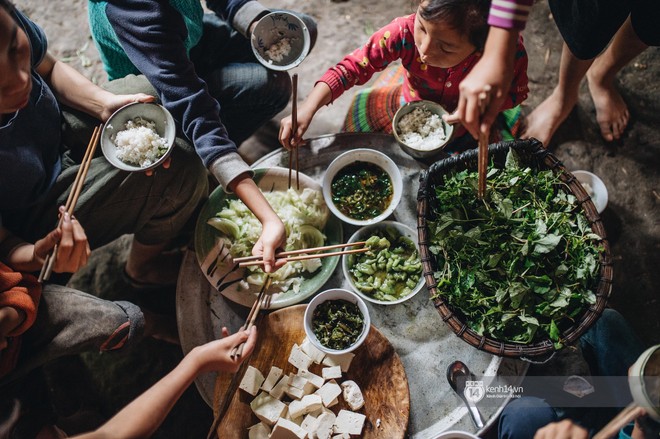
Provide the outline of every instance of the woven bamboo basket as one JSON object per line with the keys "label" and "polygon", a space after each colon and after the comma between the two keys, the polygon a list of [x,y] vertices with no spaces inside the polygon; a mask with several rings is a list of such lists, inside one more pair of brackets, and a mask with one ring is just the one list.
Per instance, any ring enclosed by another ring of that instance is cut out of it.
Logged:
{"label": "woven bamboo basket", "polygon": [[[516,358],[527,358],[551,355],[556,349],[550,338],[528,344],[507,342],[480,335],[468,327],[461,312],[453,309],[442,297],[442,292],[438,291],[434,273],[437,269],[435,257],[429,250],[429,235],[428,222],[433,219],[433,201],[435,197],[435,188],[442,185],[444,175],[468,169],[475,171],[477,167],[478,154],[476,149],[436,162],[421,175],[417,207],[419,243],[421,257],[427,288],[433,298],[440,293],[433,302],[444,322],[449,325],[456,335],[472,346],[495,355]],[[538,170],[551,169],[569,187],[590,224],[593,232],[602,237],[602,251],[599,259],[600,271],[595,290],[596,300],[571,327],[565,329],[560,336],[564,346],[575,342],[600,316],[607,303],[611,290],[613,272],[609,246],[603,224],[591,199],[582,186],[554,155],[542,147],[541,143],[534,139],[503,142],[489,145],[489,158],[493,159],[496,166],[503,165],[506,154],[511,147],[516,151],[525,165]]]}

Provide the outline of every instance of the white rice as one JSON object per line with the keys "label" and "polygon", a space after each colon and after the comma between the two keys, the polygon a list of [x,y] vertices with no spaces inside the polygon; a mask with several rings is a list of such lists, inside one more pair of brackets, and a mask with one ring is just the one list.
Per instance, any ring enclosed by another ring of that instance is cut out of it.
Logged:
{"label": "white rice", "polygon": [[277,62],[281,62],[284,58],[284,57],[288,56],[291,50],[290,38],[285,37],[270,46],[265,52],[266,56],[271,60]]}
{"label": "white rice", "polygon": [[425,108],[420,107],[402,116],[397,125],[398,133],[402,141],[410,147],[419,150],[431,150],[440,146],[446,140],[446,135],[441,117],[432,113]]}
{"label": "white rice", "polygon": [[128,121],[125,125],[126,130],[118,131],[113,140],[117,149],[116,154],[118,159],[126,163],[143,167],[149,166],[158,160],[167,150],[167,143],[165,139],[158,135],[155,129],[155,123],[140,117]]}

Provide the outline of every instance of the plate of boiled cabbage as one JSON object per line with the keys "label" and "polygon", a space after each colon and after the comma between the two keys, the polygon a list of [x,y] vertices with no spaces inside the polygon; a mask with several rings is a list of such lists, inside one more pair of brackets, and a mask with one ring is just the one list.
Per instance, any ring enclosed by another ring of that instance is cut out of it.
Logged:
{"label": "plate of boiled cabbage", "polygon": [[[235,194],[229,194],[219,186],[212,193],[200,212],[196,225],[194,241],[197,260],[204,275],[214,288],[231,301],[250,308],[267,278],[260,265],[238,268],[233,258],[251,256],[252,249],[261,234],[261,223]],[[342,222],[331,214],[324,200],[320,184],[304,174],[299,174],[300,190],[295,189],[295,175],[292,188],[288,188],[289,170],[285,168],[255,169],[254,181],[285,225],[287,232],[286,251],[337,244],[342,242]],[[268,308],[275,309],[299,303],[317,292],[331,276],[339,260],[338,256],[289,262],[271,275],[271,284],[266,293],[272,296]]]}

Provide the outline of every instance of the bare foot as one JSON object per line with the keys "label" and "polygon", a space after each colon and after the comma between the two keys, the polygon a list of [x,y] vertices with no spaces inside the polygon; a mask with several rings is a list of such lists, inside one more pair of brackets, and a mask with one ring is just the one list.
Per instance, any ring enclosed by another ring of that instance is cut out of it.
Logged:
{"label": "bare foot", "polygon": [[607,141],[612,141],[616,139],[620,139],[629,121],[629,113],[628,108],[622,97],[614,85],[614,81],[612,80],[597,78],[593,72],[587,71],[588,86],[596,109],[596,118],[599,125],[603,138]]}
{"label": "bare foot", "polygon": [[524,139],[533,137],[541,141],[546,148],[552,137],[558,128],[568,116],[577,102],[577,95],[573,96],[568,96],[560,93],[556,87],[552,94],[547,98],[527,116],[524,122],[524,130],[520,137]]}

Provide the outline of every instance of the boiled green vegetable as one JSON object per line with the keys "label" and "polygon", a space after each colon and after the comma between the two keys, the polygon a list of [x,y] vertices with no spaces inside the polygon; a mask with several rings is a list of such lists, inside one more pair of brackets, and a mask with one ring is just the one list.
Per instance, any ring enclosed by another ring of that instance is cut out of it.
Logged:
{"label": "boiled green vegetable", "polygon": [[348,255],[348,261],[349,272],[356,287],[362,292],[378,300],[385,301],[394,301],[410,295],[419,282],[422,270],[418,252],[415,243],[392,227],[386,227],[378,231],[365,242],[369,250],[363,253]]}

